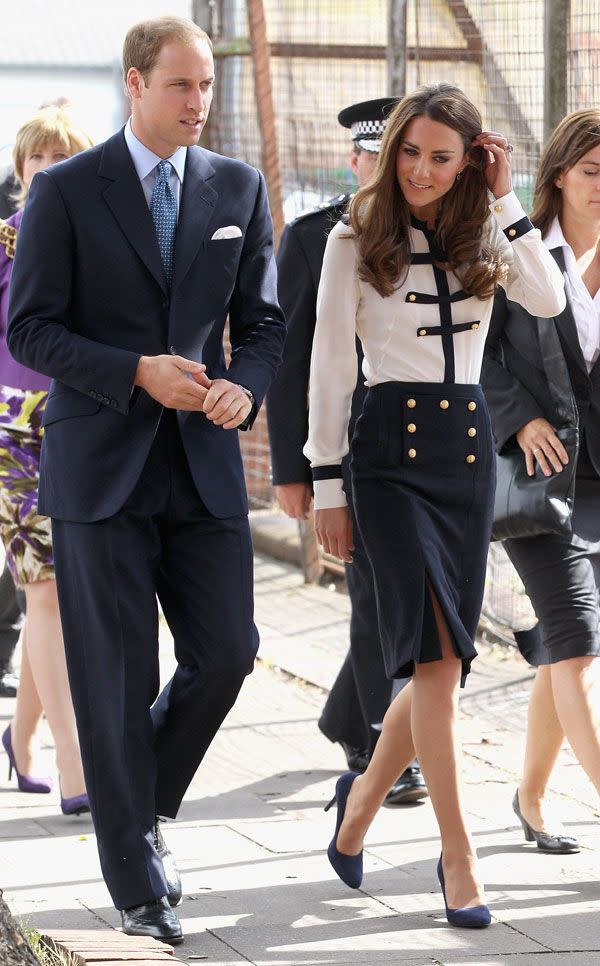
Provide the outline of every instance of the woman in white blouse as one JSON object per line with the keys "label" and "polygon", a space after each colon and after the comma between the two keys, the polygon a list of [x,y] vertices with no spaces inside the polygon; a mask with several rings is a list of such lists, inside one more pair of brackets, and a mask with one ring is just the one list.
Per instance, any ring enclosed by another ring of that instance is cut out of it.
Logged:
{"label": "woman in white blouse", "polygon": [[414,678],[390,705],[372,761],[363,777],[347,772],[336,784],[337,823],[327,854],[337,874],[352,888],[361,885],[363,838],[392,783],[416,753],[422,765],[440,828],[443,857],[437,866],[449,923],[471,927],[488,926],[490,917],[476,873],[476,855],[463,817],[456,733],[458,691],[476,654],[474,640],[483,591],[495,477],[491,427],[478,378],[496,285],[536,315],[554,315],[565,306],[562,276],[512,191],[509,143],[502,135],[483,131],[479,112],[457,87],[445,84],[422,88],[401,101],[388,121],[374,178],[353,198],[348,225],[339,223],[329,235],[319,293],[310,382],[309,438],[304,451],[313,467],[317,535],[324,548],[350,562],[353,536],[339,466],[348,449],[347,431],[351,397],[356,380],[355,336],[362,340],[367,398],[352,443],[352,477],[357,519],[374,574],[382,645],[388,676]]}
{"label": "woman in white blouse", "polygon": [[[521,648],[528,661],[538,668],[530,701],[524,772],[512,804],[527,837],[546,853],[578,852],[577,841],[548,825],[543,804],[548,782],[565,735],[594,786],[600,793],[600,732],[598,726],[598,685],[600,640],[600,364],[600,109],[587,109],[570,114],[558,126],[544,148],[536,184],[532,220],[543,235],[546,246],[565,274],[567,308],[555,321],[579,418],[579,443],[571,534],[548,534],[505,541],[505,547],[523,581],[539,621],[539,643],[533,650]],[[536,323],[520,307],[498,295],[481,374],[499,451],[519,445],[530,476],[537,466],[547,476],[561,471],[566,455],[556,431],[561,421],[549,387],[536,335]]]}

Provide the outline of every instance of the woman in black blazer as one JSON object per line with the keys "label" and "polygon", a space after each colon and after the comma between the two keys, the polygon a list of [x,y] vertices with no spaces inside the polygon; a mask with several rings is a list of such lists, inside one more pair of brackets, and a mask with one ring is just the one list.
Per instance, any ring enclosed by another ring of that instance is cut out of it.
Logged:
{"label": "woman in black blazer", "polygon": [[[541,644],[535,655],[524,655],[538,667],[530,702],[523,778],[512,803],[528,839],[547,852],[578,852],[576,839],[548,831],[544,816],[544,799],[549,778],[565,736],[596,789],[600,792],[600,735],[596,718],[600,644],[599,599],[600,577],[600,261],[600,109],[576,111],[561,122],[548,141],[540,163],[531,218],[564,274],[568,305],[560,316],[547,323],[556,325],[578,410],[580,440],[571,535],[550,535],[506,540],[505,547],[523,582],[538,617]],[[545,475],[560,472],[569,459],[555,431],[558,421],[544,368],[535,323],[522,307],[498,293],[485,351],[482,377],[498,452],[518,442],[530,476],[537,463]]]}

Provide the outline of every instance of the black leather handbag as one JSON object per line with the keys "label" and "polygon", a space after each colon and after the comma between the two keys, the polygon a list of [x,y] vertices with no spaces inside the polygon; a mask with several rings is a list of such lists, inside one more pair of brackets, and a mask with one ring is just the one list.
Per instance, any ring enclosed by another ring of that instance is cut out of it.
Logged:
{"label": "black leather handbag", "polygon": [[558,473],[545,477],[536,461],[534,476],[527,476],[525,455],[518,445],[497,455],[497,473],[492,540],[504,540],[510,538],[530,537],[550,533],[570,533],[579,445],[578,413],[565,360],[554,320],[537,318],[538,336],[543,365],[557,418],[556,433],[568,453],[569,463]]}

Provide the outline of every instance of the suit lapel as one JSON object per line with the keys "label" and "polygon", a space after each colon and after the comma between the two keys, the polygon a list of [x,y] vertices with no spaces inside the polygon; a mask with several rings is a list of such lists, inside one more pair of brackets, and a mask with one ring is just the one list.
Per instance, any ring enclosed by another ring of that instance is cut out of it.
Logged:
{"label": "suit lapel", "polygon": [[566,299],[566,306],[562,313],[556,317],[556,323],[563,347],[569,354],[578,367],[588,378],[588,372],[579,339],[571,301],[571,289],[562,248],[551,249],[551,254],[554,258],[564,277]]}
{"label": "suit lapel", "polygon": [[183,281],[203,241],[218,199],[218,194],[207,182],[214,176],[215,172],[204,150],[198,147],[188,148],[181,196],[177,232],[175,242],[173,283],[173,290]]}
{"label": "suit lapel", "polygon": [[138,177],[121,131],[106,142],[101,157],[99,172],[100,177],[110,181],[103,193],[104,198],[123,232],[138,255],[163,291],[167,294],[167,286],[153,221]]}

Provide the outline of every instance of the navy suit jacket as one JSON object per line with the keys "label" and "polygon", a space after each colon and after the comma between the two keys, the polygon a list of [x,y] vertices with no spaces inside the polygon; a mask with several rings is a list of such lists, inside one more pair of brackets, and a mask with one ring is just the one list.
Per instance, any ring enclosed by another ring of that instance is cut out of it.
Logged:
{"label": "navy suit jacket", "polygon": [[[169,352],[205,363],[209,378],[225,377],[252,390],[258,409],[279,362],[285,333],[284,319],[277,302],[272,230],[264,179],[257,169],[197,147],[188,148],[176,236],[172,290],[167,288],[153,221],[122,132],[100,145],[40,173],[34,179],[23,218],[12,276],[7,339],[10,352],[22,363],[54,378],[44,415],[45,437],[42,449],[39,513],[74,522],[89,522],[111,516],[121,508],[140,478],[163,408],[143,390],[132,386],[139,357]],[[214,426],[201,412],[176,412],[191,473],[201,499],[212,514],[222,518],[248,512],[237,431]],[[223,347],[223,326],[229,314],[232,357],[227,371]],[[218,227],[239,226],[240,237],[211,241]]]}

